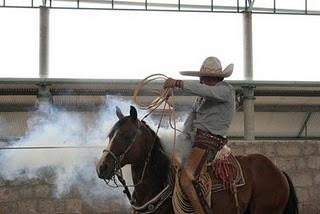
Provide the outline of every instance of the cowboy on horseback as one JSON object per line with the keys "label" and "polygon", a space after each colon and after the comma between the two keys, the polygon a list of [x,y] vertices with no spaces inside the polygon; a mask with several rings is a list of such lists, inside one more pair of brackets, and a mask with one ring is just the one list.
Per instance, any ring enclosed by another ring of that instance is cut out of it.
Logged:
{"label": "cowboy on horseback", "polygon": [[169,78],[164,82],[164,88],[178,88],[188,93],[198,96],[194,103],[193,108],[186,120],[184,126],[185,140],[189,141],[192,145],[191,151],[185,163],[181,166],[180,183],[183,190],[188,197],[196,213],[206,214],[213,213],[200,189],[199,180],[201,172],[209,158],[214,158],[219,150],[229,141],[224,137],[231,123],[235,110],[235,93],[232,86],[223,79],[229,77],[233,71],[233,64],[228,65],[223,71],[219,59],[215,57],[207,57],[203,63],[199,71],[185,71],[179,72],[183,75],[192,76],[198,76],[201,82],[187,82],[180,80]]}

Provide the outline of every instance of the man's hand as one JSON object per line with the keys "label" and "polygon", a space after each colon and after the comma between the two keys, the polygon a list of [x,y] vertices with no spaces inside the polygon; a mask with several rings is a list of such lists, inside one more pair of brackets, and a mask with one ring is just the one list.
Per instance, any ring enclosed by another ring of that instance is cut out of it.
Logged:
{"label": "man's hand", "polygon": [[163,87],[166,88],[172,88],[177,87],[182,88],[182,80],[178,80],[170,78],[166,79],[168,80],[165,80]]}
{"label": "man's hand", "polygon": [[163,87],[166,88],[172,88],[176,87],[176,82],[177,80],[170,78],[169,78],[165,80]]}

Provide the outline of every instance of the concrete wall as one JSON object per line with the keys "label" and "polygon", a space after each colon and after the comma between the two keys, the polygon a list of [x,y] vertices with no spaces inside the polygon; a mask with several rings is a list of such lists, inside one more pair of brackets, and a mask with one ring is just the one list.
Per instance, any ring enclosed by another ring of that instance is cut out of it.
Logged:
{"label": "concrete wall", "polygon": [[[320,214],[320,141],[279,141],[274,140],[270,141],[257,141],[253,142],[237,141],[228,143],[236,154],[260,153],[264,154],[273,160],[281,169],[286,171],[292,179],[296,189],[300,202],[301,214]],[[32,213],[86,213],[90,214],[99,213],[128,213],[128,205],[124,201],[125,199],[115,199],[111,201],[95,201],[91,204],[84,202],[80,197],[76,189],[63,198],[55,199],[52,195],[52,184],[50,184],[50,179],[19,181],[8,182],[0,178],[0,213],[7,214],[19,213],[23,214]]]}
{"label": "concrete wall", "polygon": [[123,200],[128,200],[125,198],[114,198],[111,201],[109,196],[107,200],[93,200],[95,201],[82,200],[80,195],[77,190],[73,190],[67,195],[56,199],[53,195],[53,185],[50,184],[43,180],[42,181],[32,180],[34,181],[18,182],[11,182],[11,183],[2,181],[0,188],[0,214],[50,214],[57,213],[61,214],[82,213],[91,214],[106,213],[123,214],[130,213],[128,203]]}

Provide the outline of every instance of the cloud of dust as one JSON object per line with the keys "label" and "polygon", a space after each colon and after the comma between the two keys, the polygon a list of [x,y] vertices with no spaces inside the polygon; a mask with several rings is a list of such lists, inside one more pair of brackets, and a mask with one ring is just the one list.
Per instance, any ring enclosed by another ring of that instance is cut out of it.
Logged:
{"label": "cloud of dust", "polygon": [[[129,115],[129,106],[134,104],[131,102],[122,100],[118,97],[108,97],[108,103],[98,112],[93,114],[81,112],[71,112],[59,110],[47,104],[40,104],[39,109],[28,119],[28,131],[24,137],[10,145],[17,147],[31,147],[80,146],[99,146],[99,148],[81,148],[29,149],[7,150],[0,150],[0,162],[1,166],[0,175],[3,179],[10,180],[18,180],[25,181],[29,179],[39,179],[48,177],[52,177],[52,183],[54,186],[54,196],[58,198],[67,194],[75,187],[84,199],[90,202],[97,198],[119,197],[127,201],[124,194],[122,192],[122,188],[114,189],[106,186],[103,180],[99,179],[96,174],[95,164],[100,157],[103,149],[107,146],[106,140],[108,132],[118,119],[115,113],[115,107],[118,106],[122,111],[124,115]],[[159,135],[168,154],[172,150],[173,132],[171,128],[160,128]],[[159,121],[147,117],[146,121],[155,131]],[[124,172],[126,179],[131,181],[129,167]],[[139,117],[141,118],[147,113],[137,108]],[[181,118],[177,126],[181,128]],[[180,147],[177,143],[176,147]]]}

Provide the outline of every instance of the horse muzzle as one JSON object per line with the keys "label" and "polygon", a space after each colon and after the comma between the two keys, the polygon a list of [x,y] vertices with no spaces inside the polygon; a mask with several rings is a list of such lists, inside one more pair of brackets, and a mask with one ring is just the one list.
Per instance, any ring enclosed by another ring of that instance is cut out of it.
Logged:
{"label": "horse muzzle", "polygon": [[100,179],[111,179],[113,177],[114,173],[113,167],[106,164],[102,165],[97,164],[96,166],[96,170],[97,174]]}

